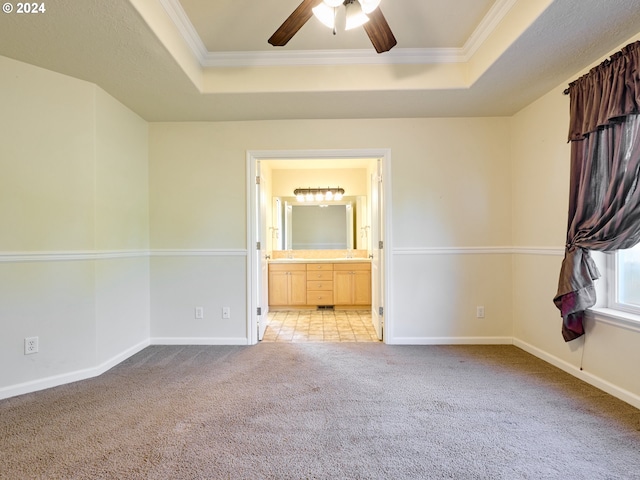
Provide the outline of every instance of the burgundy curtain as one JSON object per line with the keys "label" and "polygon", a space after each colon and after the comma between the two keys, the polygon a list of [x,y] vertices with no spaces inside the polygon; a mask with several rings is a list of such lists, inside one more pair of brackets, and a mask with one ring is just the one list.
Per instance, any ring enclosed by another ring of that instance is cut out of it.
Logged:
{"label": "burgundy curtain", "polygon": [[563,318],[562,334],[566,342],[584,335],[583,321],[584,311],[596,303],[594,282],[600,275],[590,255],[589,250],[608,251],[630,248],[640,241],[640,115],[640,40],[628,46],[569,85],[570,103],[570,120],[569,139],[571,146],[570,191],[567,242],[555,302]]}

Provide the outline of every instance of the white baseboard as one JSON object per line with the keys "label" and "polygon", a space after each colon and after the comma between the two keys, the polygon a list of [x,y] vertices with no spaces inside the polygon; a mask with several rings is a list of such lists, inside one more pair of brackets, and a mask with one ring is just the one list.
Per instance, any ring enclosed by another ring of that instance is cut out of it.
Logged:
{"label": "white baseboard", "polygon": [[520,340],[513,338],[513,345],[533,355],[583,381],[633,406],[640,409],[640,396],[619,387],[603,379],[585,371],[540,349]]}
{"label": "white baseboard", "polygon": [[386,341],[387,344],[394,345],[509,345],[513,344],[513,339],[510,337],[394,337]]}
{"label": "white baseboard", "polygon": [[52,376],[23,383],[2,388],[0,388],[0,399],[3,399],[34,392],[99,376],[128,358],[149,346],[149,341],[145,340],[116,355],[99,365],[89,368]]}
{"label": "white baseboard", "polygon": [[[391,345],[513,345],[531,354],[581,380],[635,407],[640,409],[640,396],[619,387],[590,373],[586,372],[571,364],[516,338],[508,337],[396,337],[386,342]],[[155,337],[139,343],[116,355],[101,364],[94,367],[36,380],[6,387],[0,389],[0,400],[99,376],[150,345],[248,345],[248,339],[240,337],[220,338],[215,337],[205,338],[177,337]]]}
{"label": "white baseboard", "polygon": [[248,339],[244,337],[153,337],[149,340],[151,345],[213,345],[211,346],[220,345],[248,345]]}

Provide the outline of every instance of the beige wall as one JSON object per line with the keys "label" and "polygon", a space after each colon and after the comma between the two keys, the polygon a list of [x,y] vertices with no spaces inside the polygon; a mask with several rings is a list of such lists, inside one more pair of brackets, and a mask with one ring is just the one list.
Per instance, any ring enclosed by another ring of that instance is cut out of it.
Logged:
{"label": "beige wall", "polygon": [[394,229],[394,243],[398,246],[509,245],[511,240],[510,223],[510,166],[506,139],[508,124],[507,118],[469,119],[338,120],[199,123],[158,123],[150,125],[151,248],[243,248],[246,241],[245,222],[246,150],[285,150],[392,148],[392,186]]}
{"label": "beige wall", "polygon": [[119,355],[134,345],[148,340],[150,331],[149,302],[149,263],[148,256],[149,240],[148,217],[148,124],[96,86],[95,91],[95,115],[96,121],[95,144],[95,215],[94,224],[96,253],[107,252],[111,258],[102,258],[95,262],[96,342],[97,359],[99,364]]}
{"label": "beige wall", "polygon": [[[0,135],[0,306],[0,397],[45,387],[98,373],[149,340],[148,257],[145,252],[148,247],[147,124],[94,85],[5,58],[0,57],[0,76],[4,80],[0,93]],[[23,355],[23,340],[29,336],[39,336],[39,354]],[[131,252],[125,258],[122,249]]]}
{"label": "beige wall", "polygon": [[560,333],[562,320],[552,300],[555,295],[566,235],[569,167],[569,147],[567,137],[569,98],[561,93],[564,88],[560,86],[522,111],[512,119],[510,136],[513,154],[513,229],[514,245],[521,247],[536,247],[534,253],[518,253],[514,257],[514,336],[524,342],[543,347],[544,351],[575,365],[580,360],[580,353],[575,344],[566,345]]}
{"label": "beige wall", "polygon": [[[390,341],[421,343],[458,336],[463,338],[502,339],[511,336],[510,309],[510,263],[508,252],[467,254],[462,249],[503,248],[511,244],[510,168],[507,118],[480,118],[472,119],[345,120],[237,122],[229,123],[158,123],[150,125],[150,225],[152,249],[160,252],[152,257],[152,271],[163,268],[170,250],[174,267],[183,272],[194,258],[235,259],[235,249],[246,249],[246,152],[250,150],[391,149],[391,190],[387,195],[392,228],[391,297],[397,297],[386,313],[394,328],[388,331]],[[246,285],[238,271],[229,272],[213,265],[208,282],[216,282],[215,278],[239,279],[232,294],[172,278],[168,271],[159,288],[152,272],[152,337],[189,339],[197,332],[222,341],[230,328],[238,336],[246,326]],[[226,323],[219,318],[223,305],[238,305],[238,314]],[[212,315],[199,323],[193,319],[193,307],[203,305]],[[482,321],[475,318],[476,305],[484,305],[488,314]],[[487,281],[493,272],[499,272],[495,281]],[[244,263],[238,262],[236,269],[244,268]]]}
{"label": "beige wall", "polygon": [[[594,384],[640,407],[640,378],[633,367],[640,362],[640,352],[637,347],[640,337],[640,328],[591,318],[586,323],[587,335],[566,344],[561,335],[561,317],[552,301],[556,291],[566,235],[568,200],[570,147],[567,143],[569,97],[562,93],[566,86],[565,82],[512,117],[510,136],[512,154],[513,239],[516,252],[513,257],[513,320],[514,338],[517,345]],[[586,69],[566,81],[571,81],[587,71]],[[604,277],[599,286],[602,292]]]}
{"label": "beige wall", "polygon": [[93,161],[95,120],[93,113],[95,86],[41,69],[0,57],[0,70],[3,79],[0,91],[2,110],[0,117],[0,167],[2,171],[0,178],[0,251],[34,251],[85,250],[93,248],[94,238],[93,221],[94,213],[93,182],[95,165]]}

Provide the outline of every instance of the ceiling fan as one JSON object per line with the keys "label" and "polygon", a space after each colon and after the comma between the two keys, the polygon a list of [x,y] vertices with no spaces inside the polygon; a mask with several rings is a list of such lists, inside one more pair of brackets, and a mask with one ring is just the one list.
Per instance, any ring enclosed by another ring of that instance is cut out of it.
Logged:
{"label": "ceiling fan", "polygon": [[[397,42],[384,16],[378,7],[380,0],[303,0],[302,2],[268,40],[272,46],[285,46],[307,21],[314,15],[320,19],[324,24],[333,28],[335,33],[335,19],[338,7],[344,5],[347,12],[347,29],[357,26],[362,25],[374,47],[379,54],[388,51],[395,46]],[[354,22],[349,26],[350,19]]]}

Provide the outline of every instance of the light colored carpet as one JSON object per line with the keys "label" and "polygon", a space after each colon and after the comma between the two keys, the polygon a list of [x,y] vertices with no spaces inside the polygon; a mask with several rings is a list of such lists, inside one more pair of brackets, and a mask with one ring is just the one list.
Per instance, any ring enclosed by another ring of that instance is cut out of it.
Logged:
{"label": "light colored carpet", "polygon": [[391,346],[374,343],[263,343],[253,347],[151,346],[98,378],[0,401],[0,479],[479,479],[640,479],[640,411],[578,380],[512,346]]}

